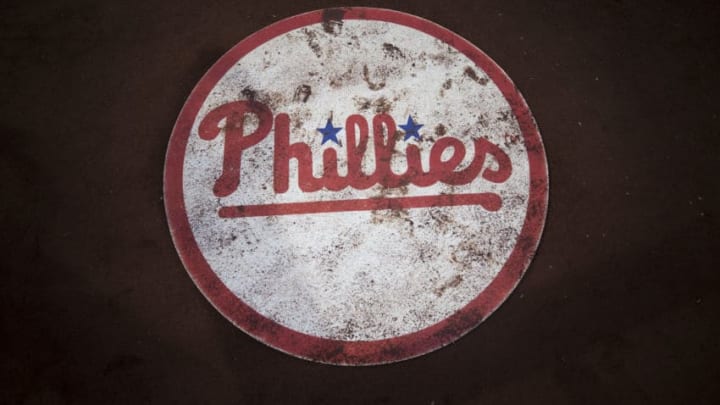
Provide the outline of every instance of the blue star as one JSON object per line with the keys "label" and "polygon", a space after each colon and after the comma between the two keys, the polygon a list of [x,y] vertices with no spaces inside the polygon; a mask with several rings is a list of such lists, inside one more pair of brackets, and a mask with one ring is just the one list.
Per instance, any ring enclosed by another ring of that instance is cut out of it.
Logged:
{"label": "blue star", "polygon": [[339,145],[341,145],[337,138],[337,133],[341,131],[343,127],[333,127],[331,120],[332,119],[328,119],[324,128],[316,128],[323,136],[321,144],[323,144],[330,140],[334,142]]}
{"label": "blue star", "polygon": [[407,123],[403,125],[399,125],[405,132],[404,141],[406,141],[410,138],[413,137],[418,140],[420,140],[420,136],[418,130],[425,125],[415,123],[410,115],[408,117]]}

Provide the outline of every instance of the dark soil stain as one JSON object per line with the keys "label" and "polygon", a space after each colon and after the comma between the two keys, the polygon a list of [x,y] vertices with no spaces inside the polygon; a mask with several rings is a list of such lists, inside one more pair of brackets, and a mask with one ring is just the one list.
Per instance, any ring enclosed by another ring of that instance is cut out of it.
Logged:
{"label": "dark soil stain", "polygon": [[306,41],[308,45],[316,56],[317,58],[321,58],[323,54],[322,50],[317,40],[317,32],[307,29],[303,29],[302,32],[307,37]]}
{"label": "dark soil stain", "polygon": [[385,87],[385,82],[382,82],[376,83],[370,80],[369,74],[369,70],[367,66],[368,65],[363,65],[363,79],[371,90],[379,90]]}
{"label": "dark soil stain", "polygon": [[354,100],[358,109],[361,111],[365,111],[369,109],[372,105],[372,100],[362,97],[355,97]]}
{"label": "dark soil stain", "polygon": [[488,128],[489,126],[489,121],[487,115],[485,113],[478,116],[476,121],[478,125],[484,128]]}
{"label": "dark soil stain", "polygon": [[312,93],[312,91],[311,86],[303,84],[303,85],[298,86],[295,91],[293,99],[295,101],[302,101],[303,103],[307,102],[308,99]]}
{"label": "dark soil stain", "polygon": [[343,20],[345,10],[337,8],[332,8],[330,9],[324,9],[322,17],[322,24],[324,31],[330,34],[336,35],[342,32]]}
{"label": "dark soil stain", "polygon": [[488,79],[483,77],[484,78],[480,78],[477,74],[473,68],[468,66],[464,71],[464,75],[468,77],[474,81],[482,85],[486,85],[488,83]]}
{"label": "dark soil stain", "polygon": [[510,111],[501,111],[497,114],[499,115],[497,119],[499,121],[506,122],[509,120],[510,116]]}
{"label": "dark soil stain", "polygon": [[401,58],[405,58],[405,56],[403,52],[396,46],[392,44],[388,43],[384,43],[382,46],[386,56],[394,59]]}
{"label": "dark soil stain", "polygon": [[452,288],[456,287],[463,281],[463,277],[460,275],[456,275],[456,276],[436,289],[434,291],[435,295],[439,297],[443,295],[446,291],[448,288]]}
{"label": "dark soil stain", "polygon": [[252,101],[256,100],[257,96],[257,92],[249,86],[246,86],[241,92],[242,96],[246,99],[250,101]]}
{"label": "dark soil stain", "polygon": [[380,113],[387,113],[391,111],[393,107],[393,103],[384,97],[382,97],[374,101],[372,105],[375,107],[375,112],[379,114]]}
{"label": "dark soil stain", "polygon": [[469,238],[469,239],[462,241],[456,250],[451,253],[451,260],[461,266],[461,270],[469,270],[475,263],[484,262],[492,257],[492,252],[484,252],[481,247],[478,246],[476,242],[477,238]]}
{"label": "dark soil stain", "polygon": [[329,82],[330,86],[334,88],[338,88],[342,87],[346,83],[352,81],[353,77],[353,67],[351,66],[342,74],[337,76],[331,77]]}
{"label": "dark soil stain", "polygon": [[447,131],[446,127],[442,124],[438,124],[435,128],[435,134],[439,137],[440,137],[444,136],[447,132]]}

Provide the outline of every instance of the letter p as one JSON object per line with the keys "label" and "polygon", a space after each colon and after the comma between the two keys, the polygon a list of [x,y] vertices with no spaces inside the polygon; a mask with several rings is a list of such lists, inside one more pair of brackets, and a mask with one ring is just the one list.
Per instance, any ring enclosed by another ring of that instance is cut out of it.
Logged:
{"label": "letter p", "polygon": [[[213,140],[224,129],[225,134],[223,164],[221,176],[217,179],[213,189],[214,194],[219,197],[225,197],[236,191],[240,183],[240,172],[242,152],[258,143],[268,135],[272,126],[272,113],[268,107],[256,101],[236,101],[218,107],[209,112],[202,120],[199,126],[199,135],[202,140]],[[246,115],[250,113],[257,116],[259,121],[257,129],[248,135],[244,136],[244,126]],[[225,118],[225,125],[221,128],[219,124]]]}

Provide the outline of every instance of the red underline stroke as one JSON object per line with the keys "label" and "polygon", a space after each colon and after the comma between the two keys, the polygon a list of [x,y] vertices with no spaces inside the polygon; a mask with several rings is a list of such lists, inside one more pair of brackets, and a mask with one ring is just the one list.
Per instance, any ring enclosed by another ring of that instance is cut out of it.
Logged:
{"label": "red underline stroke", "polygon": [[325,213],[352,211],[385,210],[394,210],[416,208],[475,205],[479,205],[489,211],[497,211],[503,206],[499,194],[489,193],[455,194],[446,194],[431,196],[420,196],[388,198],[390,197],[378,198],[339,200],[251,205],[228,206],[219,208],[219,216],[223,218],[231,218],[288,215]]}

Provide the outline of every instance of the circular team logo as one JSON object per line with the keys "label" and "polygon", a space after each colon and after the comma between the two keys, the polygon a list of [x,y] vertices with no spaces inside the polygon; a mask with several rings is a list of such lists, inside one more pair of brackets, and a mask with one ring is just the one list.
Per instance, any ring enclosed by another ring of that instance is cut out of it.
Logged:
{"label": "circular team logo", "polygon": [[427,20],[395,11],[369,8],[347,8],[311,12],[282,20],[248,37],[225,54],[198,83],[180,114],[170,141],[165,168],[165,203],[172,237],[186,269],[206,298],[233,324],[265,344],[295,356],[326,363],[356,365],[387,363],[422,355],[456,340],[488,317],[515,288],[536,250],[545,220],[548,187],[546,162],[541,139],[529,109],[509,78],[488,56],[461,37]]}

